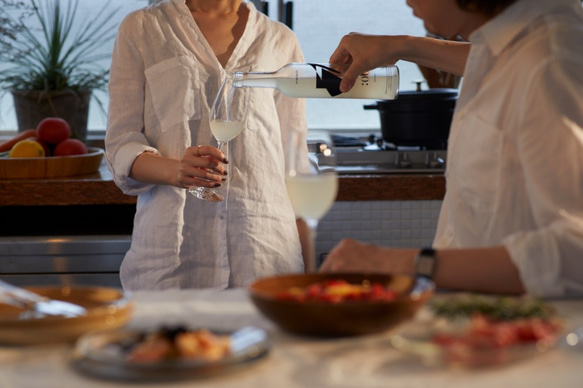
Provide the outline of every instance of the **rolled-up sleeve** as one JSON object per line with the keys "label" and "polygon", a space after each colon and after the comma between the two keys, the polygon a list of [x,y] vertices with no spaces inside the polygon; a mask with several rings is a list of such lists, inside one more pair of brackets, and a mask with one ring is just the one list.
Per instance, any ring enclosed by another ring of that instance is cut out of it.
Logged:
{"label": "rolled-up sleeve", "polygon": [[503,242],[519,270],[526,289],[533,294],[548,296],[558,296],[568,294],[583,294],[583,75],[580,67],[581,59],[574,61],[566,59],[558,61],[552,58],[533,69],[532,85],[536,85],[536,90],[525,90],[525,112],[516,112],[524,116],[522,128],[518,128],[517,147],[521,163],[525,169],[525,179],[534,219],[539,227],[530,231],[522,231],[509,236]]}
{"label": "rolled-up sleeve", "polygon": [[105,140],[106,159],[116,184],[125,194],[135,195],[150,190],[153,185],[143,183],[133,180],[129,176],[134,161],[143,152],[159,153],[154,147],[150,146],[144,134],[144,124],[145,86],[144,63],[139,47],[135,45],[131,35],[136,31],[140,31],[141,23],[135,14],[129,14],[120,25],[114,46],[110,73],[109,92],[109,103],[107,125]]}

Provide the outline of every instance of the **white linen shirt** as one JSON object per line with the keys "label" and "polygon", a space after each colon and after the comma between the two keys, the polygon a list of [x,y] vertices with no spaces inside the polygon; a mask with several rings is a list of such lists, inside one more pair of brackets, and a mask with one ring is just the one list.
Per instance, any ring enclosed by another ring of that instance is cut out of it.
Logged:
{"label": "white linen shirt", "polygon": [[448,147],[447,186],[434,244],[435,248],[505,246],[517,268],[528,293],[544,296],[583,294],[583,12],[579,0],[519,0],[470,36],[472,46],[464,74],[464,80],[453,119]]}
{"label": "white linen shirt", "polygon": [[295,217],[285,186],[285,146],[290,129],[306,134],[305,99],[289,99],[273,89],[252,88],[246,126],[240,135],[228,144],[229,172],[229,190],[227,199],[219,204],[197,199],[184,189],[166,185],[143,184],[128,177],[135,158],[146,150],[179,160],[189,145],[215,144],[209,128],[209,109],[227,70],[273,71],[290,62],[303,62],[303,55],[293,32],[281,23],[272,21],[248,3],[250,13],[245,30],[224,70],[190,13],[184,0],[165,0],[159,3],[131,13],[121,22],[113,51],[109,89],[110,99],[106,137],[106,157],[116,183],[124,193],[138,196],[131,247],[121,264],[120,275],[125,289],[221,288],[246,286],[256,278],[274,274],[304,271]]}

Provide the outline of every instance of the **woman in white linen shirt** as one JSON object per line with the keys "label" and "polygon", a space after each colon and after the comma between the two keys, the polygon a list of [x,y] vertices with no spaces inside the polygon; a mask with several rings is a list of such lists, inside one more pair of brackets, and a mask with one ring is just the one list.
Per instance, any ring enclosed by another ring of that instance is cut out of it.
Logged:
{"label": "woman in white linen shirt", "polygon": [[[460,43],[419,37],[347,35],[331,57],[331,62],[352,63],[343,80],[342,91],[350,88],[357,74],[374,67],[391,64],[400,58],[464,76],[451,128],[448,146],[447,185],[434,243],[436,266],[433,275],[437,285],[445,288],[498,293],[527,293],[551,297],[583,293],[583,12],[579,0],[407,0],[414,13],[423,20],[428,31],[447,38],[462,37],[470,43]],[[322,267],[322,271],[371,270],[411,274],[415,272],[414,258],[420,249],[395,249],[374,246],[347,240],[340,243],[330,254]]]}
{"label": "woman in white linen shirt", "polygon": [[[209,125],[209,108],[227,71],[238,69],[264,71],[276,69],[289,62],[303,62],[303,55],[293,32],[283,25],[270,19],[242,0],[166,0],[127,15],[120,25],[113,52],[109,90],[110,100],[106,138],[106,157],[116,183],[125,194],[138,196],[131,246],[121,265],[120,278],[125,289],[218,288],[245,286],[256,278],[273,274],[304,271],[300,242],[293,211],[285,187],[284,149],[289,130],[307,132],[304,100],[287,98],[272,89],[252,89],[246,126],[240,135],[230,142],[225,155],[215,148]],[[192,186],[216,187],[224,180],[228,158],[229,167],[229,198],[219,203],[197,199],[186,190]]]}

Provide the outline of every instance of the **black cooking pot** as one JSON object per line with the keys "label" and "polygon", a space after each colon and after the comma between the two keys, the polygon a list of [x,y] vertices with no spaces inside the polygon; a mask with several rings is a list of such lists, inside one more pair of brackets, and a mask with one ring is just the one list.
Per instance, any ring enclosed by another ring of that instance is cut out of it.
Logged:
{"label": "black cooking pot", "polygon": [[421,91],[401,91],[395,100],[386,100],[378,101],[372,105],[365,105],[363,109],[379,110],[382,134],[384,141],[399,146],[418,146],[430,149],[446,149],[450,126],[458,94],[457,89],[449,89],[435,88]]}

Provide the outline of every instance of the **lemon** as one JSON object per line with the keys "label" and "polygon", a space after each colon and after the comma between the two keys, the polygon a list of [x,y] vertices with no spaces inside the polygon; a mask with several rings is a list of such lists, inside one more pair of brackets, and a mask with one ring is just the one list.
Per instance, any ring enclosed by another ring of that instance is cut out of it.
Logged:
{"label": "lemon", "polygon": [[42,145],[36,141],[30,139],[26,139],[20,141],[14,145],[10,151],[8,156],[18,158],[40,157],[44,157],[45,153],[44,149]]}

